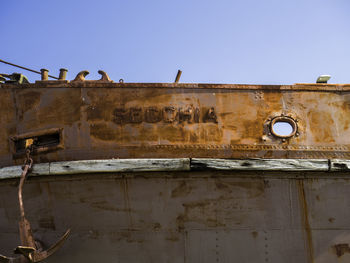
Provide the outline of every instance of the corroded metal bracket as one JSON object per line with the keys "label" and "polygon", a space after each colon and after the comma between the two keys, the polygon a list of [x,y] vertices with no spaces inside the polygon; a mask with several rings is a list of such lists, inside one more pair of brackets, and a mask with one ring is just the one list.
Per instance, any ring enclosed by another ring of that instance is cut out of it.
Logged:
{"label": "corroded metal bracket", "polygon": [[30,157],[31,148],[33,147],[34,140],[29,138],[26,142],[26,159],[25,163],[21,177],[19,186],[18,191],[18,195],[20,211],[21,215],[19,225],[19,229],[20,237],[22,245],[17,247],[14,251],[15,254],[20,254],[21,256],[14,258],[4,256],[0,254],[0,262],[15,263],[19,262],[23,263],[28,262],[41,262],[54,253],[62,246],[70,233],[70,229],[68,229],[62,237],[53,245],[47,250],[43,250],[39,242],[36,242],[32,233],[30,222],[25,218],[25,215],[22,195],[24,183],[28,173],[32,167],[33,161]]}

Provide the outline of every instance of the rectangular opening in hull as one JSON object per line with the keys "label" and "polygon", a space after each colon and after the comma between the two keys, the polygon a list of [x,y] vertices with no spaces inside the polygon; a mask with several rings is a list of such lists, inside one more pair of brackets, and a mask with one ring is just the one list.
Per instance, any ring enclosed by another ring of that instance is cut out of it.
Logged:
{"label": "rectangular opening in hull", "polygon": [[35,152],[42,152],[54,150],[58,148],[62,148],[63,144],[62,137],[62,129],[50,129],[48,130],[42,131],[35,133],[29,133],[16,136],[12,138],[14,151],[14,155],[20,155],[25,153],[26,145],[27,140],[31,139],[34,146]]}

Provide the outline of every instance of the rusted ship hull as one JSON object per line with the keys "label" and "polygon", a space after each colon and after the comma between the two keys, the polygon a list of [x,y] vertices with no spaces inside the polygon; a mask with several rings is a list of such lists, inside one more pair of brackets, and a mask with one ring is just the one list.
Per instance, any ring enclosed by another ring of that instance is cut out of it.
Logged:
{"label": "rusted ship hull", "polygon": [[[349,85],[310,85],[271,86],[227,85],[106,83],[100,81],[63,83],[42,81],[35,84],[5,85],[1,88],[0,109],[1,115],[0,124],[3,129],[0,136],[0,166],[6,166],[23,163],[21,148],[16,149],[16,143],[22,139],[53,134],[58,137],[55,146],[38,148],[40,156],[34,156],[34,162],[116,158],[180,158],[184,157],[249,158],[349,158],[350,114]],[[270,134],[269,126],[273,118],[288,116],[297,124],[295,136],[283,140]]]}
{"label": "rusted ship hull", "polygon": [[[40,81],[33,84],[2,84],[0,88],[0,146],[0,254],[11,255],[12,250],[21,243],[19,236],[18,182],[29,141],[34,145],[31,155],[34,161],[34,168],[25,185],[23,192],[26,215],[32,226],[35,239],[45,247],[51,246],[67,228],[71,228],[71,234],[64,246],[44,262],[299,262],[347,262],[350,258],[349,170],[350,144],[350,85],[306,84],[275,86],[247,85],[169,84],[115,83],[105,79],[100,81]],[[289,123],[293,129],[289,135],[278,135],[273,127],[276,122]]]}

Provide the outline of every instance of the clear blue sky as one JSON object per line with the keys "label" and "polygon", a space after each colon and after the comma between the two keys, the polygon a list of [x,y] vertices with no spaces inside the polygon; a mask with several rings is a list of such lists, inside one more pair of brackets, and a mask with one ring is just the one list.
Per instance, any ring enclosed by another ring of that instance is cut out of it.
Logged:
{"label": "clear blue sky", "polygon": [[[0,13],[1,43],[0,59],[5,60],[35,69],[46,68],[50,70],[50,74],[57,76],[59,68],[64,67],[68,69],[68,79],[73,79],[78,72],[85,69],[90,71],[89,79],[98,79],[97,69],[105,70],[113,80],[118,81],[121,77],[127,82],[173,82],[178,68],[184,70],[180,82],[222,83],[285,84],[300,82],[314,82],[319,74],[332,74],[331,83],[350,83],[350,0],[238,0],[197,1],[137,0],[69,0],[52,1],[32,0],[2,1]],[[0,63],[0,72],[5,73],[17,72],[20,70]],[[41,76],[22,71],[32,82]]]}

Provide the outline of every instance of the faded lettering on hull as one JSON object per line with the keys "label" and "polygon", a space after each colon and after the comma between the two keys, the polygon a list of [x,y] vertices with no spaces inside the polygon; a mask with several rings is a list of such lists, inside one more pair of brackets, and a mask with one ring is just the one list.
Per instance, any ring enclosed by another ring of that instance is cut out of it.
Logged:
{"label": "faded lettering on hull", "polygon": [[154,106],[150,107],[143,108],[139,107],[133,107],[129,108],[121,107],[115,108],[114,113],[114,122],[118,124],[126,124],[133,123],[135,124],[144,122],[149,123],[157,123],[162,121],[166,123],[176,123],[174,122],[193,124],[191,123],[209,122],[218,123],[217,115],[214,106],[202,113],[198,107],[188,106],[189,107],[184,107],[166,106],[162,108]]}

